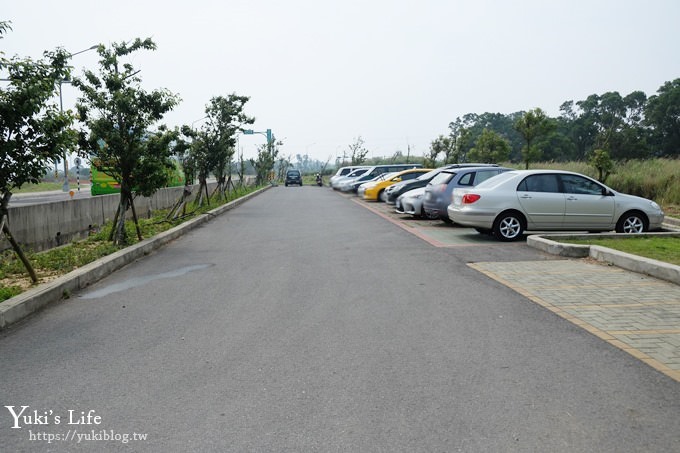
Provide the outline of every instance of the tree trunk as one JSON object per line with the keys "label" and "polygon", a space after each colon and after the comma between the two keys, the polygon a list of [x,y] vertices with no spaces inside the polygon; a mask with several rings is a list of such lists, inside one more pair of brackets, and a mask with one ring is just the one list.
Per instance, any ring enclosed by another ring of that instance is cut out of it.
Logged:
{"label": "tree trunk", "polygon": [[207,201],[209,206],[209,198],[206,177],[199,174],[199,185],[198,192],[194,201],[194,205],[200,208],[203,204],[204,192],[208,199]]}
{"label": "tree trunk", "polygon": [[111,229],[108,237],[108,241],[113,241],[114,234],[116,230],[117,221],[119,216],[120,209],[120,205],[119,205],[114,216]]}
{"label": "tree trunk", "polygon": [[131,193],[129,195],[129,201],[133,216],[133,218],[138,238],[139,242],[143,240],[141,232],[138,221],[138,219],[135,208],[134,204],[134,200]]}
{"label": "tree trunk", "polygon": [[115,230],[113,237],[113,241],[114,245],[127,245],[127,235],[125,229],[125,218],[126,212],[128,208],[129,197],[128,192],[125,188],[121,188],[121,194],[118,211],[117,217],[117,222],[113,226]]}
{"label": "tree trunk", "polygon": [[166,217],[166,220],[175,219],[179,216],[179,211],[181,207],[182,210],[182,215],[184,215],[186,210],[186,204],[187,200],[191,194],[191,190],[188,185],[185,185],[181,196],[170,211]]}
{"label": "tree trunk", "polygon": [[3,193],[2,199],[0,201],[0,227],[15,252],[24,265],[33,283],[38,283],[38,278],[30,262],[25,255],[19,244],[17,243],[12,234],[6,221],[8,217],[8,205],[12,194],[8,191]]}

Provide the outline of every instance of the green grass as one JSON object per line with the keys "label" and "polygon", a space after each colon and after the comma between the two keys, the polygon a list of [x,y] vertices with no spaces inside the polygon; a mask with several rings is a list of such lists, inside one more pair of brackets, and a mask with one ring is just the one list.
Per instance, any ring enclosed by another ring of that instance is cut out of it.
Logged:
{"label": "green grass", "polygon": [[567,239],[560,241],[565,243],[576,244],[597,245],[628,253],[665,262],[676,265],[680,265],[680,237],[642,236],[631,238],[603,238],[581,239]]}
{"label": "green grass", "polygon": [[[76,269],[123,248],[108,241],[108,236],[111,229],[111,222],[107,222],[94,234],[84,240],[76,241],[67,245],[38,253],[28,250],[24,251],[39,277],[39,283],[43,283]],[[15,296],[19,294],[33,286],[23,265],[12,249],[0,253],[0,302]],[[245,188],[230,192],[229,199],[220,201],[212,200],[210,206],[205,205],[184,218],[171,221],[164,220],[168,210],[157,210],[150,219],[138,219],[143,238],[149,238],[182,223],[187,220],[254,191],[259,188]],[[138,241],[133,221],[126,221],[126,230],[130,246]],[[190,203],[186,206],[188,211],[192,211],[194,207]]]}
{"label": "green grass", "polygon": [[47,191],[62,190],[63,184],[62,182],[43,182],[36,184],[26,184],[21,187],[21,189],[15,189],[11,191],[14,193],[27,193]]}

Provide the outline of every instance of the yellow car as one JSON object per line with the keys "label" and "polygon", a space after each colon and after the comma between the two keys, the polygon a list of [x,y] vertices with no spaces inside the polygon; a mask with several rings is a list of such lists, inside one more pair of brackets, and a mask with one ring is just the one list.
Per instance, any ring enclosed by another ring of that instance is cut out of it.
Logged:
{"label": "yellow car", "polygon": [[375,179],[360,186],[357,193],[361,197],[366,200],[385,201],[385,196],[384,192],[386,188],[398,182],[414,179],[423,174],[431,171],[433,169],[425,168],[415,168],[393,173],[384,174]]}

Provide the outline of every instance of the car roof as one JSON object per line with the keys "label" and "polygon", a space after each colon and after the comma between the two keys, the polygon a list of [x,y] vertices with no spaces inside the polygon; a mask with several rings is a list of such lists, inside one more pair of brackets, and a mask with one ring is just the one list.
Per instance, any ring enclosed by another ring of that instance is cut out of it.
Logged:
{"label": "car roof", "polygon": [[457,164],[448,164],[439,168],[446,169],[464,168],[471,167],[499,167],[499,164],[481,163],[459,163]]}
{"label": "car roof", "polygon": [[[471,166],[448,168],[442,170],[441,173],[447,173],[456,174],[461,171],[475,170],[480,169],[505,169],[509,167],[502,167],[495,165],[491,165]],[[512,168],[508,170],[513,171]]]}
{"label": "car roof", "polygon": [[511,173],[516,174],[522,175],[537,174],[566,174],[571,175],[584,176],[593,179],[593,178],[583,174],[575,172],[565,170],[547,169],[536,169],[522,170],[518,169],[516,170],[512,170]]}
{"label": "car roof", "polygon": [[401,174],[405,174],[415,172],[427,173],[435,169],[427,168],[408,168],[410,169],[406,169],[396,172],[393,173],[397,175]]}

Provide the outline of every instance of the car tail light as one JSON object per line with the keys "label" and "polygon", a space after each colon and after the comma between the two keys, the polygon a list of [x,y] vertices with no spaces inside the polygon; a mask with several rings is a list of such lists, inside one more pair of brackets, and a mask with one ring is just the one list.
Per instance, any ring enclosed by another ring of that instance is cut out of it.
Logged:
{"label": "car tail light", "polygon": [[469,194],[464,194],[462,198],[462,204],[470,204],[474,203],[479,200],[481,196],[477,194],[467,193]]}

